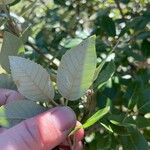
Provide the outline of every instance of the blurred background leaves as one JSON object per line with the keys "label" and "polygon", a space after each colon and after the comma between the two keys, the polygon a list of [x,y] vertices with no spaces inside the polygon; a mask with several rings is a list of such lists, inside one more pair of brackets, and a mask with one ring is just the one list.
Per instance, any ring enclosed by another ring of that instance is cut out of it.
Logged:
{"label": "blurred background leaves", "polygon": [[[10,7],[11,16],[15,21],[18,29],[16,33],[24,31],[23,24],[24,21],[32,30],[28,39],[25,45],[25,56],[39,63],[49,70],[54,80],[56,75],[59,62],[63,54],[72,47],[76,46],[83,40],[89,36],[95,34],[97,37],[96,41],[97,61],[98,66],[104,61],[112,49],[114,49],[113,54],[109,58],[99,74],[98,79],[94,82],[95,92],[90,98],[86,99],[83,97],[80,101],[74,102],[69,102],[69,105],[76,111],[78,119],[83,122],[98,110],[104,107],[108,104],[108,98],[110,101],[111,109],[110,113],[100,120],[97,124],[86,130],[86,135],[84,140],[85,150],[106,150],[114,149],[135,150],[147,150],[150,143],[150,4],[149,0],[32,0],[20,1],[16,0]],[[0,26],[1,30],[0,35],[0,45],[1,45],[4,33],[4,29],[12,33],[12,25],[10,29],[9,19],[7,15],[5,15],[3,6],[0,6]],[[101,76],[104,71],[103,77],[108,77],[109,80],[102,86],[98,88],[102,80]],[[113,67],[110,62],[113,58],[116,68],[111,71],[110,69],[106,70],[108,66]],[[56,99],[62,99],[56,90]],[[112,78],[109,77],[112,73],[114,74]]]}

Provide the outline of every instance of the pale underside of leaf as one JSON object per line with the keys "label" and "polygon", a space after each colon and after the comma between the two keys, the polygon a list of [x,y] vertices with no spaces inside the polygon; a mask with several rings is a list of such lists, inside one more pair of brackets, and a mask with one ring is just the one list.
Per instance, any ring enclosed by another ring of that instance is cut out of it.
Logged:
{"label": "pale underside of leaf", "polygon": [[21,100],[13,102],[12,102],[0,107],[0,126],[7,127],[11,127],[28,118],[30,118],[36,115],[45,111],[46,111],[46,108],[43,107],[39,105],[32,101],[26,100]]}
{"label": "pale underside of leaf", "polygon": [[8,56],[12,56],[17,55],[18,51],[21,47],[23,47],[22,39],[13,34],[6,31],[4,33],[4,39],[2,45],[2,47],[0,53],[0,64],[3,68],[4,69],[8,72],[10,71],[9,61]]}
{"label": "pale underside of leaf", "polygon": [[46,70],[41,66],[30,60],[24,58],[12,56],[8,58],[10,59],[10,61],[11,71],[13,79],[16,84],[19,91],[23,95],[27,98],[35,101],[39,101],[52,100],[54,97],[54,90],[51,82],[50,77]]}
{"label": "pale underside of leaf", "polygon": [[93,78],[96,67],[96,60],[95,41],[95,36],[93,36],[84,41],[76,47],[66,52],[66,53],[62,58],[61,63],[58,69],[57,78],[57,84],[59,92],[63,95],[62,96],[69,100],[75,100],[81,97],[86,91],[90,86],[92,83]]}

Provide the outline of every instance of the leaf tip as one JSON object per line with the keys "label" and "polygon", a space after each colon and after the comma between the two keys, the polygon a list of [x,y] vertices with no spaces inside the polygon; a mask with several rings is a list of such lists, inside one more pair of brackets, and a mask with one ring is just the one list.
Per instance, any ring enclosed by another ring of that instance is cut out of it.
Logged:
{"label": "leaf tip", "polygon": [[94,41],[95,43],[96,39],[96,35],[93,35],[88,38],[90,41]]}

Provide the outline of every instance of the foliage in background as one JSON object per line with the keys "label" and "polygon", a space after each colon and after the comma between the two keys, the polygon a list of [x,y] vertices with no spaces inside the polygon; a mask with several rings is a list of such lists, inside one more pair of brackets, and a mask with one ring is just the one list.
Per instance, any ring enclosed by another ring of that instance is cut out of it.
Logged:
{"label": "foliage in background", "polygon": [[[97,78],[94,83],[92,89],[88,90],[86,95],[78,101],[68,102],[68,105],[76,112],[78,119],[83,123],[95,113],[99,109],[110,107],[110,111],[102,119],[98,113],[93,117],[99,119],[95,120],[96,124],[86,130],[86,135],[84,141],[84,150],[99,150],[103,149],[107,150],[114,149],[135,150],[148,150],[148,142],[150,142],[150,57],[150,5],[148,0],[61,0],[27,0],[25,1],[16,1],[16,5],[6,6],[0,5],[0,21],[1,29],[0,36],[3,41],[0,56],[0,63],[5,70],[9,71],[8,62],[8,58],[4,59],[3,56],[14,55],[18,53],[37,62],[47,69],[51,75],[52,82],[56,83],[56,77],[57,71],[62,55],[71,48],[77,45],[86,38],[94,34],[97,36],[96,40],[97,64],[99,73],[96,74]],[[65,101],[56,90],[55,100],[64,103]],[[4,87],[5,76],[3,73],[0,77],[0,86]],[[112,63],[108,63],[113,60],[116,66],[116,70],[113,75],[114,66]],[[19,41],[14,43],[14,38]],[[30,36],[27,41],[28,34]],[[103,87],[101,83],[105,83]]]}

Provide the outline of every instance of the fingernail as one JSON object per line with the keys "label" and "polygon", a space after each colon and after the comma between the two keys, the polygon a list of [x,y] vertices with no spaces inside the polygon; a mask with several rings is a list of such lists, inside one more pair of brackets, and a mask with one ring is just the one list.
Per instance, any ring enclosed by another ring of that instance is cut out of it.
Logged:
{"label": "fingernail", "polygon": [[67,132],[72,128],[75,126],[76,122],[76,118],[75,114],[71,108],[67,107],[57,107],[51,112],[53,120],[55,125],[59,130],[63,132]]}

